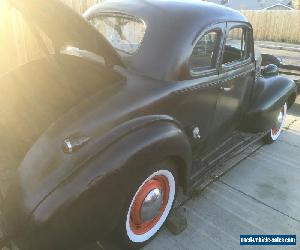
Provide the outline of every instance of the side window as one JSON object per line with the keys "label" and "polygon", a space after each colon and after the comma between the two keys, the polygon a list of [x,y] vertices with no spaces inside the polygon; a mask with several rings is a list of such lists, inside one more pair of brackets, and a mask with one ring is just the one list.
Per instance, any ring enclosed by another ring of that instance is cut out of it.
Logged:
{"label": "side window", "polygon": [[250,49],[251,47],[249,46],[250,30],[246,28],[240,27],[235,27],[229,31],[226,41],[224,53],[223,58],[223,64],[228,64],[239,61],[246,60],[246,59],[250,58]]}
{"label": "side window", "polygon": [[215,68],[216,64],[216,55],[218,51],[220,40],[220,31],[211,31],[207,33],[199,39],[194,48],[191,56],[190,59],[189,65],[191,73],[197,73],[206,70]]}

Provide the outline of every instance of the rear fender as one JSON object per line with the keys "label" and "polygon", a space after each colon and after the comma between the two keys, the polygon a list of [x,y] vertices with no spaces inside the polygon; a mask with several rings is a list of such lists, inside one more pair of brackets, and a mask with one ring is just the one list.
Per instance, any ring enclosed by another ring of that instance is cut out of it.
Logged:
{"label": "rear fender", "polygon": [[[51,232],[47,232],[47,235],[59,235],[63,227],[62,221],[66,221],[67,229],[77,231],[71,234],[70,238],[74,238],[74,234],[87,235],[86,237],[91,237],[92,232],[101,232],[101,236],[105,237],[106,234],[115,228],[118,222],[122,209],[130,191],[132,176],[155,163],[168,159],[173,160],[179,169],[180,173],[184,176],[183,186],[186,186],[191,163],[191,150],[188,138],[175,121],[168,117],[156,117],[153,116],[145,118],[149,122],[144,121],[143,126],[136,126],[136,129],[125,133],[99,154],[91,159],[86,164],[63,183],[44,200],[33,213],[32,219],[34,224],[45,225],[51,223]],[[135,124],[130,124],[133,126],[125,126],[133,128]]]}

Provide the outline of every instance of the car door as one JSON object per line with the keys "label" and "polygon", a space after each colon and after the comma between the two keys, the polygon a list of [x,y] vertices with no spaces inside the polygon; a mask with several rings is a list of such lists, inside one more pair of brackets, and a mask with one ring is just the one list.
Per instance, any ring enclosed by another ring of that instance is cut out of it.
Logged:
{"label": "car door", "polygon": [[253,38],[251,26],[245,23],[228,22],[226,26],[226,37],[224,41],[223,52],[219,67],[220,74],[219,75],[219,94],[213,125],[214,142],[217,142],[228,137],[237,127],[249,103],[251,91],[255,78],[255,64],[253,48]]}
{"label": "car door", "polygon": [[199,155],[206,147],[211,130],[211,125],[213,121],[218,95],[218,88],[217,88],[219,79],[217,66],[222,50],[222,44],[225,34],[225,24],[218,24],[209,28],[201,33],[195,40],[188,59],[187,76],[188,80],[182,81],[179,83],[181,87],[181,95],[174,110],[176,114],[177,119],[184,125],[191,137],[191,142],[195,153]]}

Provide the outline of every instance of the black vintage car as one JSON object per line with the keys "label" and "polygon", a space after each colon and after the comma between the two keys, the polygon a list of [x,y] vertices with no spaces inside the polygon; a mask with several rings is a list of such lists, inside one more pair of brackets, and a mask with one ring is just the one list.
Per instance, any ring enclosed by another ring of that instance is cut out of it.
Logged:
{"label": "black vintage car", "polygon": [[287,110],[294,102],[296,95],[296,87],[293,81],[278,75],[277,66],[271,65],[261,68],[261,56],[254,52],[252,27],[240,13],[231,9],[200,1],[187,1],[181,0],[109,1],[92,7],[82,17],[57,0],[10,0],[11,8],[21,13],[45,54],[45,58],[33,61],[10,72],[0,78],[1,90],[0,111],[1,159],[14,159],[6,165],[17,170],[3,196],[1,229],[5,232],[1,240],[2,245],[15,245],[22,249],[76,249],[89,242],[113,236],[123,249],[140,247],[152,239],[165,222],[172,207],[178,187],[188,195],[212,164],[208,164],[207,156],[214,152],[213,159],[219,155],[218,147],[237,130],[249,133],[265,133],[264,140],[269,143],[276,141],[282,129]]}

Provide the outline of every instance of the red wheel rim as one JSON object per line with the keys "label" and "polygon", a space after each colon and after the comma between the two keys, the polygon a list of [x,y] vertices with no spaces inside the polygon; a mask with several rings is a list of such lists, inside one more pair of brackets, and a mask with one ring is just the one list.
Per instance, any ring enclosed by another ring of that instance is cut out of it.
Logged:
{"label": "red wheel rim", "polygon": [[275,127],[273,127],[271,131],[272,135],[277,135],[277,134],[279,131],[279,129]]}
{"label": "red wheel rim", "polygon": [[[146,182],[139,190],[134,199],[133,204],[131,208],[130,215],[130,220],[129,222],[131,230],[137,235],[141,235],[146,233],[154,227],[161,217],[165,210],[169,199],[169,191],[170,191],[168,179],[164,176],[160,175],[154,177]],[[143,221],[141,217],[141,211],[143,203],[148,194],[154,189],[158,189],[162,192],[163,196],[162,204],[157,214],[151,219],[147,221]]]}

